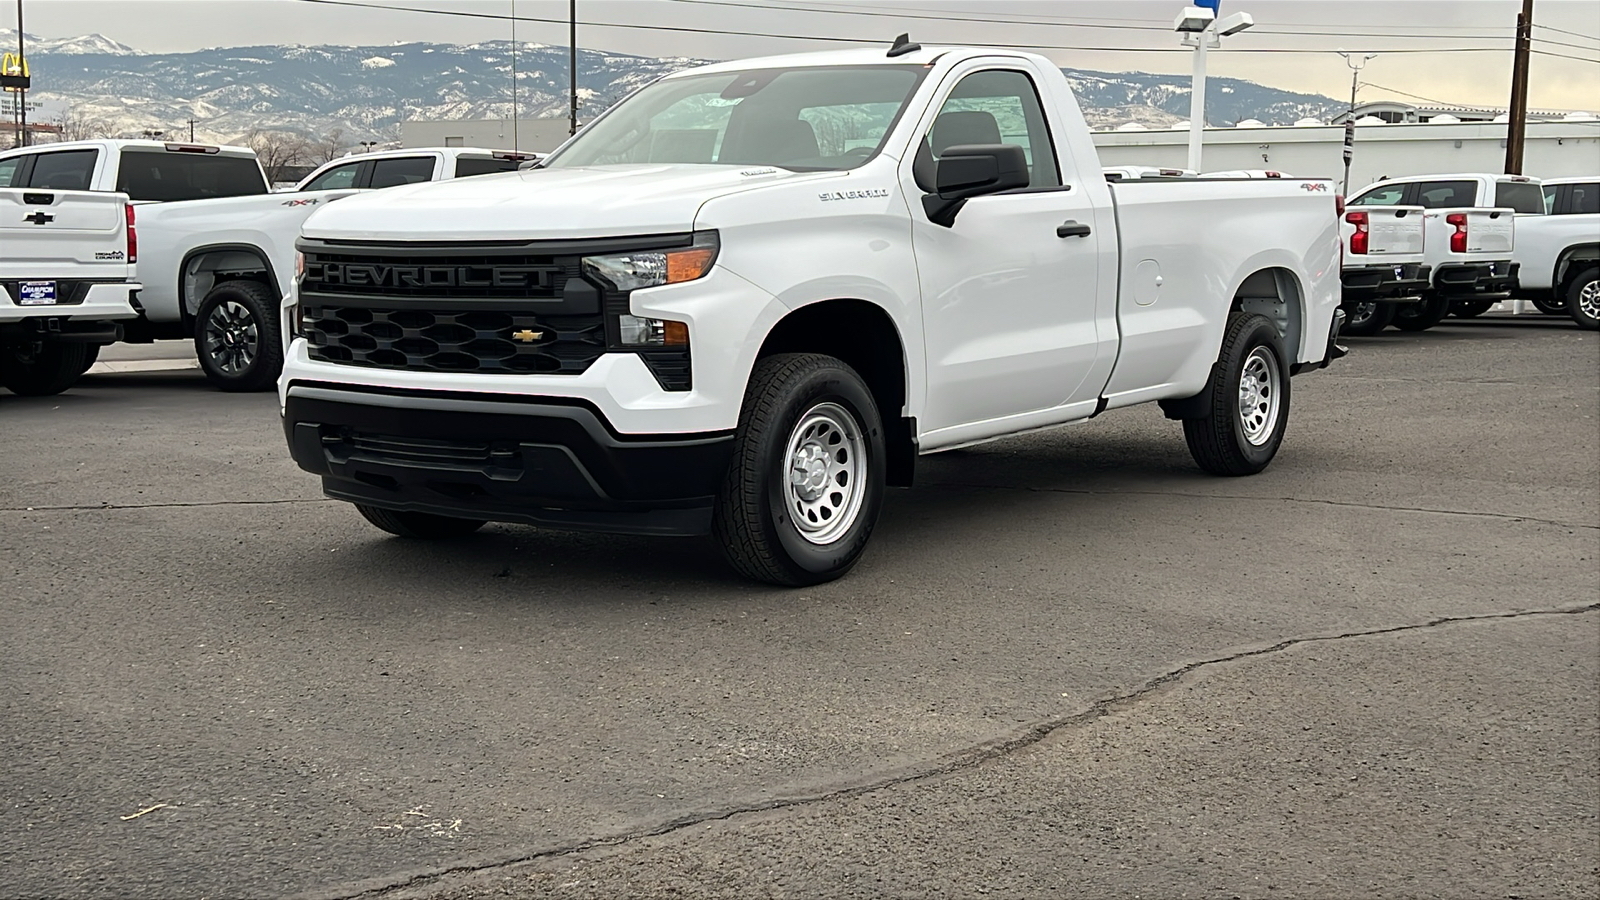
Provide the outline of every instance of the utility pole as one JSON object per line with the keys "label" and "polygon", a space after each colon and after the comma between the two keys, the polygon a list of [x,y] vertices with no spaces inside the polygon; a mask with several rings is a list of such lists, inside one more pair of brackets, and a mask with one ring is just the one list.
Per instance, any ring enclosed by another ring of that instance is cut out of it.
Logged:
{"label": "utility pole", "polygon": [[517,152],[519,148],[518,105],[517,41],[516,36],[516,0],[511,0],[511,59],[512,95],[513,152]]}
{"label": "utility pole", "polygon": [[577,0],[570,0],[569,24],[570,22],[569,52],[570,98],[571,102],[569,135],[575,134],[578,128],[577,60],[577,31],[576,8]]}
{"label": "utility pole", "polygon": [[1505,174],[1522,174],[1525,130],[1527,113],[1527,99],[1534,0],[1524,0],[1522,12],[1518,16],[1506,150]]}
{"label": "utility pole", "polygon": [[[16,130],[16,146],[27,147],[27,88],[22,88],[16,92],[16,119],[18,123]],[[22,45],[22,0],[16,0],[16,58],[22,69],[22,75],[27,75],[27,47]]]}
{"label": "utility pole", "polygon": [[1345,144],[1343,153],[1344,171],[1342,194],[1348,196],[1349,192],[1349,174],[1353,156],[1355,109],[1360,74],[1365,65],[1378,54],[1372,53],[1365,54],[1358,59],[1352,54],[1341,49],[1337,52],[1345,61],[1352,71],[1352,84],[1349,108],[1345,125]]}
{"label": "utility pole", "polygon": [[195,122],[191,116],[187,121],[189,136],[189,142],[194,144],[195,138],[194,128]]}

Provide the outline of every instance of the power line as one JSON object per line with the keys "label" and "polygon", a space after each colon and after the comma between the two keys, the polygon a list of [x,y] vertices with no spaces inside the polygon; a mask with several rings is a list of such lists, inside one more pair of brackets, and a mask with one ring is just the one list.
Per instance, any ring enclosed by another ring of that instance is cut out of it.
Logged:
{"label": "power line", "polygon": [[1415,99],[1444,106],[1453,107],[1459,106],[1459,104],[1430,98],[1389,87],[1369,81],[1361,83],[1366,86]]}
{"label": "power line", "polygon": [[1535,54],[1589,63],[1591,64],[1600,65],[1600,58],[1583,57],[1543,50],[1535,49],[1530,51]]}
{"label": "power line", "polygon": [[[886,43],[881,39],[677,26],[610,22],[580,21],[581,26],[714,35],[753,37],[876,45]],[[1189,54],[1188,48],[1158,48],[1090,46],[1035,43],[1012,43],[959,41],[959,45],[997,49],[1038,50],[1062,50],[1090,52],[1174,53]],[[513,17],[498,14],[369,3],[358,0],[297,0],[302,3],[505,21]],[[1446,48],[1371,48],[1389,54],[1489,52],[1504,53],[1506,48],[1474,47],[1450,47]],[[1251,48],[1249,52],[1271,54],[1327,54],[1333,50],[1306,48]],[[557,24],[570,24],[568,19],[524,15],[516,17],[517,21]]]}
{"label": "power line", "polygon": [[1600,41],[1600,36],[1586,34],[1582,33],[1558,28],[1551,26],[1535,23],[1532,27],[1555,32],[1571,36],[1587,39],[1593,41]]}

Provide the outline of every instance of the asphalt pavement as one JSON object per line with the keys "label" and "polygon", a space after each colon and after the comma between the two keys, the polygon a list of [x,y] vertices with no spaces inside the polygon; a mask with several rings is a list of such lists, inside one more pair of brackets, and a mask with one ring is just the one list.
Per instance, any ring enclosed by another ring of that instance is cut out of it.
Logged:
{"label": "asphalt pavement", "polygon": [[578,535],[499,525],[465,541],[420,545],[379,534],[287,460],[273,396],[217,394],[196,370],[96,372],[58,398],[0,397],[7,461],[0,489],[0,895],[92,897],[580,897],[1281,896],[1595,897],[1600,879],[1600,339],[1559,320],[1456,320],[1427,333],[1359,339],[1332,369],[1295,379],[1289,436],[1272,469],[1251,479],[1210,479],[1191,464],[1179,430],[1151,406],[1111,412],[1092,422],[922,459],[917,489],[893,492],[865,560],[845,581],[795,592],[752,586],[727,572],[709,541]]}

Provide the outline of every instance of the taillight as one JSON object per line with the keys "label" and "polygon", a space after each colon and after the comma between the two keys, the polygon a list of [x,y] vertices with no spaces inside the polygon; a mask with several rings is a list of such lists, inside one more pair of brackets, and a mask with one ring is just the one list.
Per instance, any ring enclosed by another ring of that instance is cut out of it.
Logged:
{"label": "taillight", "polygon": [[1369,245],[1369,217],[1366,211],[1353,211],[1346,214],[1345,221],[1355,226],[1355,230],[1350,239],[1350,250],[1351,254],[1364,255],[1368,253]]}
{"label": "taillight", "polygon": [[138,245],[135,223],[135,206],[129,202],[125,206],[126,228],[126,250],[127,260],[130,264],[136,262]]}
{"label": "taillight", "polygon": [[1455,230],[1450,237],[1450,252],[1455,253],[1466,253],[1468,238],[1468,219],[1466,214],[1460,213],[1447,214],[1446,220],[1447,224],[1454,226]]}

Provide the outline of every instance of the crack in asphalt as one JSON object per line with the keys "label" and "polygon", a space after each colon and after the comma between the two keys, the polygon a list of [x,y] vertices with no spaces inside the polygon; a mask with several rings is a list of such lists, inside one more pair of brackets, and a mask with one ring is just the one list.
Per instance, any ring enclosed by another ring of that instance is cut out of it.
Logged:
{"label": "crack in asphalt", "polygon": [[596,837],[515,855],[426,870],[347,886],[344,893],[296,895],[311,900],[360,900],[423,885],[453,875],[481,872],[608,847],[614,847],[748,814],[800,807],[859,796],[889,788],[968,770],[1040,743],[1060,730],[1090,723],[1136,706],[1173,686],[1198,670],[1280,653],[1295,646],[1388,635],[1449,625],[1556,615],[1572,615],[1600,611],[1600,601],[1579,606],[1439,617],[1423,622],[1326,635],[1289,638],[1270,645],[1187,663],[1148,679],[1135,689],[1102,699],[1073,714],[1041,720],[1004,737],[964,748],[920,768],[880,774],[870,779],[811,794],[771,798],[763,801],[681,815],[658,824],[608,836]]}
{"label": "crack in asphalt", "polygon": [[0,512],[90,511],[107,510],[132,510],[149,509],[276,505],[333,502],[329,497],[318,498],[218,501],[174,502],[158,502],[138,504],[112,504],[14,507],[0,507]]}
{"label": "crack in asphalt", "polygon": [[1126,495],[1172,497],[1313,504],[1397,512],[1412,512],[1440,515],[1483,518],[1520,522],[1529,522],[1576,529],[1600,530],[1600,525],[1569,522],[1524,515],[1491,512],[1377,504],[1327,499],[1280,496],[1255,496],[1175,491],[1122,490],[1115,489],[1105,490],[1002,485],[966,482],[931,482],[924,487],[955,487],[959,488],[1087,495]]}

